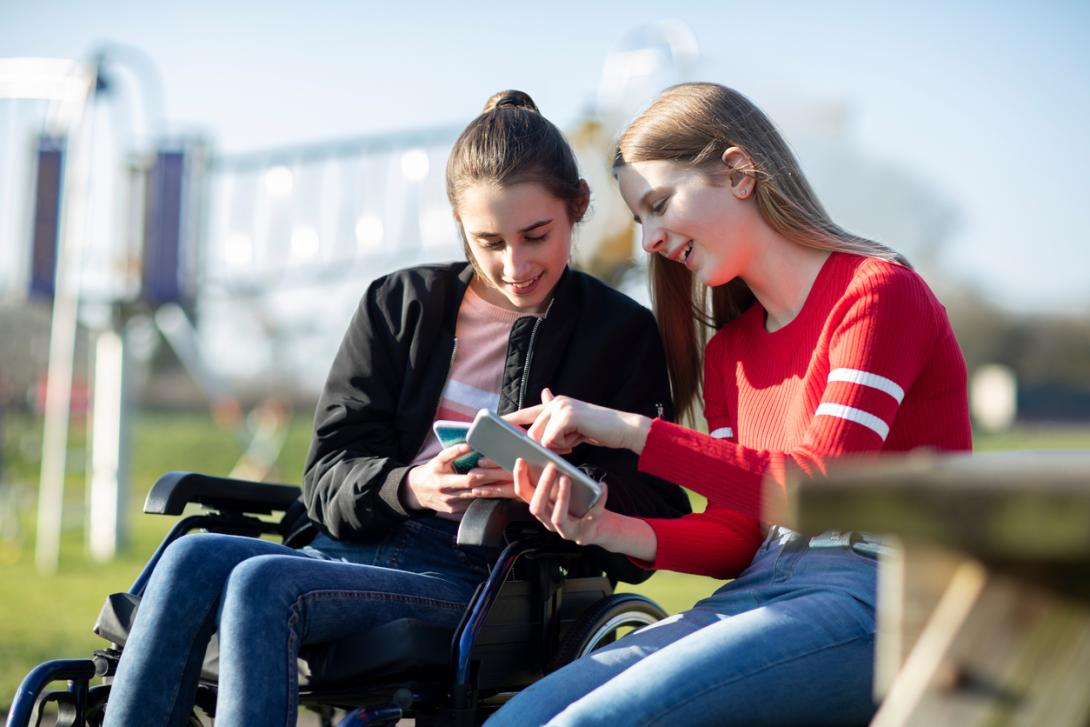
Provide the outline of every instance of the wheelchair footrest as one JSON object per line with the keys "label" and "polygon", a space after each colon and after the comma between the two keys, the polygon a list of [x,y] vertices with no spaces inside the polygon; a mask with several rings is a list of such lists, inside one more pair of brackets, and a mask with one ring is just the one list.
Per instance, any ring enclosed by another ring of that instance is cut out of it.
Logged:
{"label": "wheelchair footrest", "polygon": [[123,592],[108,595],[93,628],[94,633],[115,644],[122,645],[126,642],[130,630],[141,598],[130,593]]}

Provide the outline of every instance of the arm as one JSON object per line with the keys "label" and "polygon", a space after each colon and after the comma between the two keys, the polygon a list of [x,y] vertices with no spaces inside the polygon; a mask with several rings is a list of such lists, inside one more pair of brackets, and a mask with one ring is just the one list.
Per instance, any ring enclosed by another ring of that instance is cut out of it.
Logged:
{"label": "arm", "polygon": [[689,514],[679,518],[649,519],[628,516],[604,509],[610,491],[603,485],[603,495],[593,508],[581,518],[570,516],[569,509],[571,482],[550,466],[544,470],[536,485],[531,484],[529,470],[520,459],[514,473],[516,491],[529,502],[531,513],[549,529],[578,544],[598,546],[609,552],[629,559],[631,565],[647,570],[660,568],[720,578],[734,577],[749,564],[763,536],[758,521],[712,505],[705,512]]}
{"label": "arm", "polygon": [[400,369],[407,352],[398,348],[393,324],[377,302],[386,294],[384,280],[379,279],[369,286],[351,322],[332,365],[316,410],[312,443],[307,457],[304,476],[304,498],[310,517],[321,524],[336,538],[360,539],[371,533],[377,536],[408,513],[398,497],[398,489],[409,468],[399,457],[393,424],[401,383]]}
{"label": "arm", "polygon": [[[762,503],[762,485],[766,478],[777,486],[775,497],[782,497],[789,468],[808,474],[823,473],[828,460],[851,454],[880,452],[903,401],[948,325],[920,279],[906,274],[884,280],[850,298],[832,314],[827,367],[812,417],[801,444],[787,452],[756,449],[691,431],[657,420],[650,426],[641,451],[640,470],[656,473],[670,472],[674,480],[710,498],[718,504],[755,518],[777,510],[776,502]],[[725,375],[720,371],[707,371],[707,380]],[[709,349],[708,364],[716,359]]]}
{"label": "arm", "polygon": [[[425,342],[435,348],[440,317],[434,307],[439,305],[444,292],[415,278],[408,272],[389,275],[372,283],[362,299],[335,358],[316,411],[314,434],[304,474],[304,498],[309,515],[335,537],[350,539],[378,538],[416,509],[460,513],[469,505],[468,487],[509,480],[509,475],[498,468],[479,468],[466,475],[455,474],[451,464],[466,448],[448,448],[418,467],[409,466],[418,442],[405,427],[416,428],[431,394],[418,388],[425,377],[417,366],[415,383],[405,383],[406,372],[413,371],[413,361],[427,360],[423,354],[409,354]],[[405,413],[402,393],[411,386],[422,411]],[[446,352],[436,351],[434,355],[444,357]]]}

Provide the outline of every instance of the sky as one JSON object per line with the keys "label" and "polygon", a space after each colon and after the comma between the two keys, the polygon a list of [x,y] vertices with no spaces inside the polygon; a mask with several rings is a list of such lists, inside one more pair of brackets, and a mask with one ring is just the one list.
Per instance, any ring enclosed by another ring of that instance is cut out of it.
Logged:
{"label": "sky", "polygon": [[192,0],[188,3],[0,1],[0,57],[39,56],[85,59],[103,42],[132,46],[159,80],[161,116],[171,134],[202,133],[225,153],[407,129],[464,125],[497,89],[525,89],[560,128],[570,128],[594,102],[605,59],[635,28],[668,18],[682,21],[694,31],[701,53],[692,77],[737,87],[774,117],[802,104],[843,107],[853,142],[867,158],[903,169],[957,211],[956,224],[940,252],[942,265],[992,300],[1013,310],[1090,312],[1090,206],[1081,199],[1090,165],[1090,2],[899,2],[693,2],[468,2],[277,2]]}

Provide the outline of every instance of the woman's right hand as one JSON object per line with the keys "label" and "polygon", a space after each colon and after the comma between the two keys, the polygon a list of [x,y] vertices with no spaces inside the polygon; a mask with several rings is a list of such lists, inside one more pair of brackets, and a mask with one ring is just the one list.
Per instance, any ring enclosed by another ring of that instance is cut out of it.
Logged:
{"label": "woman's right hand", "polygon": [[651,419],[637,414],[619,411],[566,396],[554,396],[547,387],[542,393],[542,403],[509,414],[503,417],[514,424],[529,425],[527,434],[547,447],[563,454],[569,453],[577,446],[584,443],[616,449],[629,449],[637,454],[641,453],[651,425]]}
{"label": "woman's right hand", "polygon": [[483,495],[473,493],[472,489],[490,485],[502,485],[486,488],[495,496],[504,496],[503,492],[510,491],[509,497],[513,497],[512,474],[496,466],[488,466],[487,462],[465,474],[455,472],[452,462],[473,450],[467,443],[461,443],[443,450],[426,463],[412,468],[403,483],[402,495],[406,505],[413,510],[429,509],[441,513],[462,514],[472,501]]}

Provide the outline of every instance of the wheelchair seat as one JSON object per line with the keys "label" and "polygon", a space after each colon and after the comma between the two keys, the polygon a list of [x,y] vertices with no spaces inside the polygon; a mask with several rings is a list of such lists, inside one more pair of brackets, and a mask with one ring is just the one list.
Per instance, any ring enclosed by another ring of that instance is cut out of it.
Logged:
{"label": "wheelchair seat", "polygon": [[[350,724],[385,724],[402,716],[415,716],[417,724],[477,724],[510,696],[553,669],[617,637],[623,630],[652,623],[666,615],[653,601],[634,594],[613,595],[613,584],[602,573],[584,573],[580,567],[581,549],[547,531],[534,520],[523,503],[509,500],[478,500],[464,514],[457,536],[458,544],[489,549],[497,555],[488,579],[478,587],[460,624],[453,629],[409,617],[384,623],[331,643],[306,645],[300,653],[300,704],[322,712],[324,724],[332,724],[332,708],[345,709],[351,716],[360,705],[380,705],[365,722],[358,719]],[[288,544],[301,545],[306,539],[297,519],[266,520],[256,516],[297,511],[298,487],[260,484],[190,473],[170,473],[160,478],[147,497],[145,513],[181,515],[187,503],[200,503],[212,511],[182,518],[173,528],[129,592],[109,595],[93,630],[112,644],[74,672],[75,660],[58,661],[52,674],[44,663],[27,677],[13,703],[8,725],[22,727],[50,701],[59,705],[58,725],[100,724],[110,685],[89,686],[95,675],[109,678],[115,670],[148,577],[168,543],[197,528],[244,535],[277,534]],[[214,716],[218,654],[214,636],[203,666],[196,704]],[[42,694],[45,686],[54,679],[70,679],[68,691]]]}

